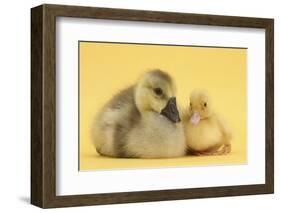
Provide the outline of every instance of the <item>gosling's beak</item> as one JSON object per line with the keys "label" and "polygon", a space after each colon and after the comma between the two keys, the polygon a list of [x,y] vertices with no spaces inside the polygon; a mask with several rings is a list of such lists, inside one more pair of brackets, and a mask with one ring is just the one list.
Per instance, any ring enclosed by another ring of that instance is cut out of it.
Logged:
{"label": "gosling's beak", "polygon": [[164,109],[163,108],[160,114],[165,116],[166,117],[171,121],[175,123],[182,121],[180,119],[180,118],[176,103],[176,99],[177,98],[173,97],[168,100],[167,104]]}

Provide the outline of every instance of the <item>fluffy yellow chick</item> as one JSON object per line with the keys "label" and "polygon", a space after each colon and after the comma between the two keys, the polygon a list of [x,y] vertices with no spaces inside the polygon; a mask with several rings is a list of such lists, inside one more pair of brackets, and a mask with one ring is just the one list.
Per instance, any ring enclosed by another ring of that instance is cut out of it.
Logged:
{"label": "fluffy yellow chick", "polygon": [[190,105],[188,110],[184,118],[184,122],[186,135],[186,142],[189,150],[191,154],[198,155],[218,155],[227,154],[231,152],[231,132],[224,121],[215,113],[213,111],[210,99],[206,91],[199,90],[197,91],[193,91],[190,96]]}

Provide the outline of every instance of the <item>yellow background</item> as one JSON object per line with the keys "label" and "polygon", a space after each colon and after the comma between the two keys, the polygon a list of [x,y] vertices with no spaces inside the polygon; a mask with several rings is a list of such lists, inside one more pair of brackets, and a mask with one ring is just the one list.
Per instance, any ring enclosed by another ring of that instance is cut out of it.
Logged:
{"label": "yellow background", "polygon": [[[247,162],[246,123],[246,118],[247,114],[246,103],[247,49],[198,47],[174,46],[106,43],[85,42],[79,42],[80,54],[80,155],[80,170],[110,169],[117,168],[148,168],[179,166],[215,165],[234,164],[242,164]],[[223,116],[233,130],[234,138],[232,141],[233,150],[229,155],[223,156],[188,156],[180,158],[160,159],[123,159],[104,157],[98,155],[91,140],[91,129],[94,117],[99,109],[118,91],[135,83],[139,76],[144,72],[155,68],[159,68],[169,73],[175,80],[177,87],[177,103],[182,108],[186,108],[188,104],[189,93],[194,89],[205,89],[209,91],[216,112]]]}

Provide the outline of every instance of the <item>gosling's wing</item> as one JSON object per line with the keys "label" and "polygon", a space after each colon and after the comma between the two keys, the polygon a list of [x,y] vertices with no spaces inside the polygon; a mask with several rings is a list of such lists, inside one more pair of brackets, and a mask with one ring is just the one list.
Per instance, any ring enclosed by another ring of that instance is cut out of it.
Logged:
{"label": "gosling's wing", "polygon": [[[111,141],[112,145],[112,151],[114,154],[114,156],[123,157],[131,157],[132,155],[126,151],[127,139],[128,132],[139,122],[140,118],[140,114],[136,106],[134,98],[134,87],[130,87],[121,91],[117,94],[113,96],[111,100],[107,103],[98,117],[97,122],[99,123],[101,134],[106,135],[111,135],[106,140]],[[107,143],[107,141],[104,142]]]}
{"label": "gosling's wing", "polygon": [[133,106],[135,105],[134,96],[134,92],[135,88],[136,87],[132,86],[127,88],[123,90],[122,90],[118,93],[113,96],[111,100],[107,103],[106,107],[111,109],[118,110],[122,110],[125,106],[125,108],[128,106]]}
{"label": "gosling's wing", "polygon": [[101,126],[106,125],[104,126],[112,125],[117,126],[115,125],[129,126],[131,125],[127,122],[132,120],[132,117],[136,117],[139,113],[136,106],[134,98],[134,91],[135,87],[131,86],[121,91],[113,96],[108,103],[106,103],[104,107],[102,109],[97,117],[97,122],[99,122]]}

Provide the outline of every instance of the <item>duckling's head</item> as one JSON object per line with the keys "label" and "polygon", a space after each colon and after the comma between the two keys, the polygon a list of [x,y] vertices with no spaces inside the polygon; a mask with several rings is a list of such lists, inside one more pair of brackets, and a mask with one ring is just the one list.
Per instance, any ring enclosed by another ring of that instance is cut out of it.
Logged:
{"label": "duckling's head", "polygon": [[139,110],[143,114],[147,112],[154,112],[158,113],[167,118],[171,121],[175,123],[180,121],[179,113],[176,104],[176,100],[175,96],[176,90],[175,85],[170,75],[160,70],[154,70],[146,73],[140,78],[136,86],[135,95],[136,106]]}
{"label": "duckling's head", "polygon": [[211,114],[211,105],[208,93],[206,91],[202,90],[196,90],[191,93],[190,98],[189,112],[191,116],[190,118],[190,122],[195,125],[199,123],[201,121],[199,120],[207,119]]}

